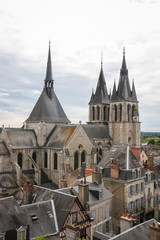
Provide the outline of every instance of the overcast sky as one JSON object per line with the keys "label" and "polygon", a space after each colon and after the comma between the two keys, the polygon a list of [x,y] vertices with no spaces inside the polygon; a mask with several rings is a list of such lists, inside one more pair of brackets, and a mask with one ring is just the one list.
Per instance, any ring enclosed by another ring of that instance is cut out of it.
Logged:
{"label": "overcast sky", "polygon": [[52,64],[54,81],[54,87],[56,94],[68,117],[73,123],[78,123],[80,119],[84,124],[88,119],[88,103],[90,99],[92,88],[96,88],[100,70],[101,50],[103,53],[103,66],[107,87],[109,92],[113,87],[114,79],[118,83],[120,69],[122,61],[122,53],[124,45],[126,50],[126,58],[130,82],[134,79],[137,95],[139,101],[141,128],[142,131],[160,131],[160,13],[160,0],[13,0],[1,1],[0,8],[0,126],[21,127],[23,123],[28,117],[32,110],[43,88],[44,81],[46,70],[49,40],[51,41]]}

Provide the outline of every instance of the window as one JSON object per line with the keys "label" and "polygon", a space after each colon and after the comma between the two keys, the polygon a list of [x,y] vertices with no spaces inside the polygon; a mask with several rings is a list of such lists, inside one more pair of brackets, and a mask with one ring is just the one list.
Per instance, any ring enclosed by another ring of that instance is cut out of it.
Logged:
{"label": "window", "polygon": [[[36,152],[33,152],[32,157],[32,158],[36,164],[36,157],[37,159]],[[32,168],[34,168],[33,164],[32,163]]]}
{"label": "window", "polygon": [[143,181],[141,184],[141,191],[143,191]]}
{"label": "window", "polygon": [[138,184],[136,184],[136,194],[138,191]]}
{"label": "window", "polygon": [[97,120],[100,120],[100,108],[101,107],[97,106]]}
{"label": "window", "polygon": [[106,106],[104,106],[103,111],[103,119],[105,122],[106,118]]}
{"label": "window", "polygon": [[22,231],[17,231],[17,240],[26,240],[26,230],[20,230]]}
{"label": "window", "polygon": [[115,104],[114,108],[115,106],[115,121],[117,121],[117,106]]}
{"label": "window", "polygon": [[108,114],[107,112],[107,119],[109,122],[109,117],[110,109],[108,106],[107,110]]}
{"label": "window", "polygon": [[92,110],[92,120],[95,120],[95,107],[93,105]]}
{"label": "window", "polygon": [[133,192],[133,186],[130,186],[130,193],[132,196]]}
{"label": "window", "polygon": [[74,169],[75,171],[78,167],[78,161],[79,155],[78,157],[78,152],[75,152],[74,155]]}
{"label": "window", "polygon": [[78,221],[78,216],[77,212],[76,212],[72,214],[72,224],[79,222]]}
{"label": "window", "polygon": [[82,228],[81,230],[80,228],[80,238],[83,238],[83,236],[86,240],[86,228]]}
{"label": "window", "polygon": [[109,217],[109,205],[106,205],[106,218]]}
{"label": "window", "polygon": [[106,222],[106,232],[109,233],[109,222],[110,221]]}
{"label": "window", "polygon": [[145,207],[144,206],[144,198],[142,196],[141,201],[141,208]]}
{"label": "window", "polygon": [[48,166],[48,156],[46,151],[44,154],[44,167],[47,168]]}
{"label": "window", "polygon": [[85,153],[84,150],[81,154],[81,166],[82,168],[82,163],[85,162]]}
{"label": "window", "polygon": [[103,216],[103,212],[102,208],[99,208],[99,222],[102,221]]}
{"label": "window", "polygon": [[132,120],[135,113],[135,105],[133,105],[132,108]]}
{"label": "window", "polygon": [[128,117],[128,121],[130,121],[130,105],[128,105],[127,108]]}
{"label": "window", "polygon": [[120,121],[122,121],[122,105],[120,103]]}
{"label": "window", "polygon": [[18,156],[18,164],[21,169],[22,167],[22,162],[23,160],[22,153],[19,153]]}
{"label": "window", "polygon": [[57,158],[57,153],[54,153],[54,169],[57,170],[57,164],[58,166],[57,162],[58,156]]}

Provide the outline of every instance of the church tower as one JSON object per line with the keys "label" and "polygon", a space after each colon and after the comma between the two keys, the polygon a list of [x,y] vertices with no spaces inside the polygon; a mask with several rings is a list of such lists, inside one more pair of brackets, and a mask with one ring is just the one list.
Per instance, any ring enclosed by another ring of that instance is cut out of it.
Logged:
{"label": "church tower", "polygon": [[107,124],[109,120],[110,102],[110,97],[108,94],[108,93],[104,76],[103,71],[103,63],[101,58],[101,68],[98,81],[97,86],[95,93],[95,95],[93,91],[91,97],[89,104],[89,124]]}
{"label": "church tower", "polygon": [[44,87],[42,92],[30,115],[28,119],[26,120],[25,125],[24,127],[28,129],[34,129],[37,135],[39,144],[43,145],[49,133],[53,128],[56,124],[66,124],[70,123],[70,121],[67,117],[55,93],[53,83],[54,82],[52,74],[51,52],[50,47],[50,42],[49,44],[48,59],[46,72],[46,76],[44,82]]}
{"label": "church tower", "polygon": [[139,158],[140,154],[140,126],[139,117],[138,102],[135,89],[134,82],[132,84],[132,90],[130,87],[129,79],[128,75],[128,71],[126,63],[125,54],[125,48],[123,51],[123,57],[118,86],[117,91],[116,88],[116,83],[114,83],[114,85],[110,103],[110,110],[109,131],[110,135],[113,140],[113,144],[118,145],[129,145],[137,157]]}

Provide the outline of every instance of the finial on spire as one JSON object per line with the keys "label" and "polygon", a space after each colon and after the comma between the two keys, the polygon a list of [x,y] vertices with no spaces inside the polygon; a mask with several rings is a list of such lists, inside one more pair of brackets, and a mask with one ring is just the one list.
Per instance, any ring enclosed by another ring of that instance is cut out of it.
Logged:
{"label": "finial on spire", "polygon": [[125,47],[123,47],[123,56],[125,56]]}
{"label": "finial on spire", "polygon": [[101,69],[103,66],[103,52],[101,50]]}
{"label": "finial on spire", "polygon": [[51,41],[49,39],[49,48],[51,45]]}

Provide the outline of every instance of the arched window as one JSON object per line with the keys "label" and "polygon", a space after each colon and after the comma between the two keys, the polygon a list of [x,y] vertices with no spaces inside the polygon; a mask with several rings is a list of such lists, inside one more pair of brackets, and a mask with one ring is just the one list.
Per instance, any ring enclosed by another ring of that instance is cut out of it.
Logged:
{"label": "arched window", "polygon": [[132,108],[132,118],[133,120],[133,116],[135,115],[135,105],[133,105]]}
{"label": "arched window", "polygon": [[58,158],[57,153],[54,153],[54,169],[57,170],[58,162],[57,163]]}
{"label": "arched window", "polygon": [[44,154],[44,168],[47,168],[48,166],[48,156],[46,151]]}
{"label": "arched window", "polygon": [[95,120],[95,108],[96,107],[92,106],[92,120]]}
{"label": "arched window", "polygon": [[120,123],[122,120],[122,105],[120,103]]}
{"label": "arched window", "polygon": [[85,162],[85,156],[86,158],[84,150],[81,154],[81,166],[82,168],[82,163]]}
{"label": "arched window", "polygon": [[127,109],[128,117],[128,121],[130,121],[130,105],[127,105]]}
{"label": "arched window", "polygon": [[23,168],[22,167],[22,163],[23,159],[22,153],[18,153],[18,163],[19,167]]}
{"label": "arched window", "polygon": [[107,109],[107,121],[109,121],[110,108],[109,106]]}
{"label": "arched window", "polygon": [[97,148],[97,164],[101,161],[102,157],[102,149],[101,148]]}
{"label": "arched window", "polygon": [[[36,157],[37,159],[36,152],[33,152],[32,157],[32,158],[36,164]],[[33,164],[32,163],[32,168],[34,168]]]}
{"label": "arched window", "polygon": [[75,171],[78,167],[78,161],[79,155],[78,157],[78,152],[75,152],[74,155],[74,169]]}
{"label": "arched window", "polygon": [[101,107],[97,106],[97,120],[100,120],[100,108]]}
{"label": "arched window", "polygon": [[106,106],[104,106],[103,111],[103,119],[105,122],[106,118]]}
{"label": "arched window", "polygon": [[117,121],[117,105],[113,106],[115,107],[115,121]]}

